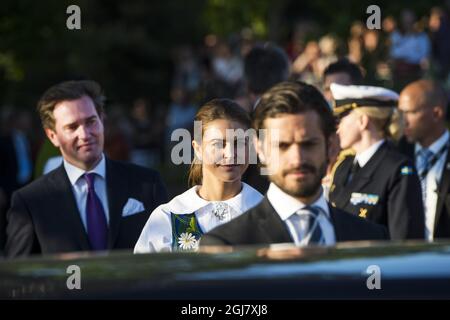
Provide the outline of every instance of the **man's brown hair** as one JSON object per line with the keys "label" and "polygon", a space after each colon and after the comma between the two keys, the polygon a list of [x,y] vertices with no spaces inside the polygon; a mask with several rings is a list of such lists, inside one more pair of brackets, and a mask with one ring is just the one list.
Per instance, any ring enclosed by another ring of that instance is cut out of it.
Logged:
{"label": "man's brown hair", "polygon": [[264,128],[264,120],[268,118],[275,118],[283,114],[297,114],[309,111],[314,111],[319,115],[321,128],[324,135],[327,140],[336,130],[336,123],[331,111],[325,99],[318,89],[311,85],[298,81],[286,81],[278,84],[274,86],[263,95],[255,109],[253,116],[253,126],[257,131]]}
{"label": "man's brown hair", "polygon": [[43,94],[38,102],[37,107],[42,124],[44,128],[48,128],[54,130],[55,124],[55,119],[53,113],[55,106],[62,101],[67,101],[76,100],[86,96],[91,98],[100,117],[103,115],[104,111],[105,96],[103,95],[101,87],[97,82],[89,80],[82,80],[78,81],[68,81],[62,82],[51,87]]}

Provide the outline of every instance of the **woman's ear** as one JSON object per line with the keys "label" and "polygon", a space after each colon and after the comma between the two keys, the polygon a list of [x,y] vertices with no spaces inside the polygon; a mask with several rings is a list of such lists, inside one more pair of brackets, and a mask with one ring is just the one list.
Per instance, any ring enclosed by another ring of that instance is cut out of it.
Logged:
{"label": "woman's ear", "polygon": [[198,160],[202,161],[202,151],[201,146],[197,141],[193,140],[192,142],[192,146],[194,150],[195,156]]}
{"label": "woman's ear", "polygon": [[364,114],[360,115],[357,116],[359,117],[358,121],[361,131],[366,129],[368,128],[370,119],[369,119],[368,115]]}

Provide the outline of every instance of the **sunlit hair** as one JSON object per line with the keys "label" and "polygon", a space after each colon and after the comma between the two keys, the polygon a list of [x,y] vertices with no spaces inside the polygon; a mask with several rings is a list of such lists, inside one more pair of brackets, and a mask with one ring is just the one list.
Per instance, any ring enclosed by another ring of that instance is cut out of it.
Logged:
{"label": "sunlit hair", "polygon": [[398,140],[401,136],[403,132],[403,128],[401,118],[397,108],[375,107],[361,107],[354,109],[354,113],[361,115],[367,115],[372,123],[384,138],[388,138],[394,140]]}
{"label": "sunlit hair", "polygon": [[330,136],[335,132],[336,128],[335,120],[325,99],[318,89],[313,86],[300,81],[285,81],[274,86],[263,95],[255,109],[253,116],[253,128],[256,130],[264,129],[264,121],[269,118],[275,118],[284,114],[300,114],[312,111],[316,112],[319,116],[321,129],[327,141]]}
{"label": "sunlit hair", "polygon": [[53,130],[55,126],[55,119],[53,113],[55,106],[62,101],[70,101],[79,99],[86,96],[91,98],[100,117],[103,115],[104,111],[105,96],[103,95],[101,87],[97,82],[88,80],[81,80],[79,81],[67,81],[59,83],[49,88],[42,96],[38,102],[37,106],[37,110],[39,113],[43,127],[48,128]]}

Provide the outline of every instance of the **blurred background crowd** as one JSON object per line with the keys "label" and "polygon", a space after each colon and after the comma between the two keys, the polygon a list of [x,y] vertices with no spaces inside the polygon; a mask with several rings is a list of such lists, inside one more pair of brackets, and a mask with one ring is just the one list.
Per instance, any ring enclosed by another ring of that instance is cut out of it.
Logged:
{"label": "blurred background crowd", "polygon": [[[6,206],[12,191],[41,175],[58,162],[58,150],[54,149],[45,137],[35,110],[36,102],[45,89],[58,82],[71,79],[93,79],[101,84],[107,97],[106,140],[105,149],[108,156],[114,159],[128,161],[159,170],[168,187],[169,198],[187,189],[187,166],[176,166],[170,162],[171,132],[177,128],[192,129],[195,112],[205,102],[216,97],[236,99],[246,110],[251,110],[253,102],[248,92],[244,75],[244,58],[255,45],[270,41],[284,49],[291,62],[291,78],[300,79],[324,90],[323,72],[329,64],[345,57],[362,67],[366,84],[384,86],[399,91],[409,82],[422,78],[437,79],[450,92],[450,1],[378,1],[381,11],[381,29],[369,30],[366,26],[368,1],[346,1],[240,0],[146,1],[21,1],[6,0],[0,6],[0,182],[0,205]],[[81,30],[67,30],[66,25],[66,7],[75,3],[81,7]]]}

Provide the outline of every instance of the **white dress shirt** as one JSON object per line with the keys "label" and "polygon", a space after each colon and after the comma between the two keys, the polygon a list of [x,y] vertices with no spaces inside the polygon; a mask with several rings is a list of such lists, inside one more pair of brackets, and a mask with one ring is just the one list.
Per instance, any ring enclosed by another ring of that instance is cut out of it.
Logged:
{"label": "white dress shirt", "polygon": [[[444,167],[448,151],[447,149],[440,157],[429,171],[426,177],[426,203],[424,204],[425,218],[425,236],[428,241],[432,241],[433,239],[435,219],[439,185],[441,181]],[[427,148],[434,154],[438,153],[441,148],[446,144],[450,136],[449,132],[446,130],[444,134],[431,145]],[[417,163],[419,153],[422,147],[419,143],[415,143],[415,159]]]}
{"label": "white dress shirt", "polygon": [[364,151],[360,153],[355,155],[355,161],[358,161],[358,163],[361,168],[365,166],[369,161],[382,145],[385,141],[386,140],[382,139],[374,144]]}
{"label": "white dress shirt", "polygon": [[220,225],[230,221],[258,204],[263,199],[263,195],[253,188],[245,183],[242,183],[243,187],[240,193],[234,197],[222,202],[227,205],[228,209],[225,214],[224,219],[221,220],[212,213],[214,207],[215,201],[208,201],[200,197],[197,191],[200,186],[195,186],[174,198],[168,203],[159,206],[152,212],[134,248],[134,253],[141,253],[167,251],[171,251],[172,247],[172,232],[171,213],[176,214],[188,214],[195,213],[197,221],[202,232],[205,233]]}
{"label": "white dress shirt", "polygon": [[102,155],[102,159],[95,168],[87,172],[69,163],[65,159],[63,162],[64,167],[71,183],[72,189],[84,228],[87,232],[86,204],[88,191],[88,185],[86,179],[82,177],[85,173],[96,173],[94,184],[95,191],[101,202],[106,216],[107,223],[109,224],[109,211],[106,186],[106,168],[104,155]]}
{"label": "white dress shirt", "polygon": [[[282,220],[286,225],[295,244],[299,246],[308,245],[302,241],[309,230],[309,226],[305,223],[301,223],[300,218],[296,213],[300,210],[307,206],[307,205],[303,203],[282,191],[278,186],[273,183],[271,183],[267,192],[267,197],[269,201]],[[335,233],[333,225],[331,221],[329,207],[322,192],[321,196],[313,203],[309,206],[317,206],[325,212],[326,216],[322,215],[318,215],[318,221],[325,239],[325,245],[335,245],[336,243]]]}

